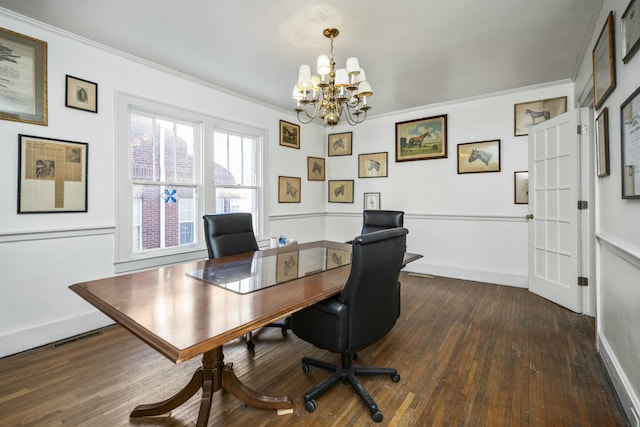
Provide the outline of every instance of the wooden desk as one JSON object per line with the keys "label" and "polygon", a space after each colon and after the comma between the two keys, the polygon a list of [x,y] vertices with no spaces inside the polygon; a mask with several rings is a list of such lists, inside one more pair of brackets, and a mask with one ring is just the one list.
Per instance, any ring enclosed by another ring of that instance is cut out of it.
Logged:
{"label": "wooden desk", "polygon": [[[272,397],[259,394],[245,386],[234,373],[231,366],[223,362],[222,345],[227,342],[318,302],[339,293],[350,271],[349,265],[305,276],[289,281],[246,294],[240,294],[186,275],[196,270],[267,257],[271,257],[317,247],[350,252],[351,245],[324,241],[310,243],[167,267],[71,285],[70,289],[127,329],[176,364],[203,354],[202,364],[185,387],[167,400],[158,403],[141,405],[134,409],[130,416],[139,417],[163,415],[181,405],[202,388],[202,395],[197,426],[207,426],[213,393],[224,388],[247,405],[267,409],[276,409],[280,413],[292,412],[294,402],[288,397]],[[404,261],[409,262],[421,256],[407,254]]]}

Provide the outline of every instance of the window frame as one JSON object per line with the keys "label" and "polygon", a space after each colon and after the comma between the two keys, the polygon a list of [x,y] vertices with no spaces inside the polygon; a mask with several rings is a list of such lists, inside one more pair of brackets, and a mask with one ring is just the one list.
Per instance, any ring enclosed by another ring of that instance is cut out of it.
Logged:
{"label": "window frame", "polygon": [[[126,272],[206,258],[207,254],[202,221],[200,220],[205,213],[214,213],[216,204],[213,177],[213,152],[214,130],[256,139],[256,184],[258,188],[257,214],[255,219],[257,239],[263,241],[267,232],[268,206],[267,200],[266,173],[268,166],[267,150],[268,134],[266,130],[224,120],[204,114],[180,108],[121,92],[116,92],[117,117],[116,130],[116,213],[115,256],[114,264],[116,273]],[[194,232],[197,239],[194,244],[179,245],[175,247],[134,253],[132,248],[133,228],[133,188],[134,184],[130,178],[130,115],[132,110],[149,112],[157,117],[164,116],[168,119],[200,124],[199,136],[194,145],[195,189],[198,201],[195,210],[196,219]],[[211,160],[211,166],[207,165],[207,160]]]}

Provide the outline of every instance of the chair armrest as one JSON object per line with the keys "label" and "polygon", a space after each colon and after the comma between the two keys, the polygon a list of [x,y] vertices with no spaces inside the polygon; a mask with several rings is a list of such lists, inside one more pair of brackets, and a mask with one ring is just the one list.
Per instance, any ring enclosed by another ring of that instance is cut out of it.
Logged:
{"label": "chair armrest", "polygon": [[347,344],[347,331],[348,307],[334,298],[330,298],[293,314],[291,317],[291,324],[292,330],[299,338],[312,343],[318,347],[333,351],[341,352]]}

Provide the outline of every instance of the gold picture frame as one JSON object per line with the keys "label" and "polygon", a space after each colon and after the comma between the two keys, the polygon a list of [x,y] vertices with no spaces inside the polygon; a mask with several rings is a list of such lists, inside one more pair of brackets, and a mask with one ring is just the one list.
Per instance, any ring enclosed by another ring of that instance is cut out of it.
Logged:
{"label": "gold picture frame", "polygon": [[607,98],[616,87],[615,64],[615,54],[613,32],[613,11],[610,11],[592,52],[593,73],[594,95],[594,105],[596,109],[599,109]]}
{"label": "gold picture frame", "polygon": [[18,214],[33,213],[54,213],[87,212],[87,201],[88,197],[87,176],[88,144],[83,142],[77,142],[19,134],[18,190]]}
{"label": "gold picture frame", "polygon": [[301,203],[301,177],[278,176],[278,203]]}
{"label": "gold picture frame", "polygon": [[447,139],[447,114],[442,115],[395,123],[396,153],[396,162],[445,158],[448,156],[447,151],[448,142]]}
{"label": "gold picture frame", "polygon": [[528,171],[514,171],[514,204],[528,204],[529,198],[529,192],[528,188],[529,184],[528,177]]}
{"label": "gold picture frame", "polygon": [[280,132],[279,145],[292,148],[300,149],[300,126],[295,124],[280,120]]}
{"label": "gold picture frame", "polygon": [[2,47],[0,59],[5,69],[3,73],[3,84],[0,88],[0,119],[47,126],[48,122],[47,67],[47,42],[14,32],[4,28],[0,28],[0,46]]}
{"label": "gold picture frame", "polygon": [[458,174],[493,172],[500,172],[501,163],[500,156],[500,139],[492,140],[468,143],[458,144]]}
{"label": "gold picture frame", "polygon": [[307,157],[307,161],[308,181],[325,181],[326,169],[325,165],[326,163],[324,158],[312,157]]}
{"label": "gold picture frame", "polygon": [[67,107],[86,111],[96,113],[98,112],[98,87],[97,83],[92,82],[68,75],[66,75],[65,84],[65,91],[66,95],[65,100],[65,106]]}
{"label": "gold picture frame", "polygon": [[377,153],[373,153],[359,154],[358,159],[358,178],[367,178],[388,177],[388,152],[379,152]]}
{"label": "gold picture frame", "polygon": [[352,132],[342,132],[344,133],[330,134],[328,136],[328,156],[344,156],[352,154],[352,141],[353,139]]}
{"label": "gold picture frame", "polygon": [[514,105],[514,136],[525,136],[529,134],[529,128],[537,124],[555,117],[567,111],[567,96],[551,98],[520,103]]}
{"label": "gold picture frame", "polygon": [[328,202],[333,203],[354,203],[354,180],[329,180],[328,191],[329,191]]}

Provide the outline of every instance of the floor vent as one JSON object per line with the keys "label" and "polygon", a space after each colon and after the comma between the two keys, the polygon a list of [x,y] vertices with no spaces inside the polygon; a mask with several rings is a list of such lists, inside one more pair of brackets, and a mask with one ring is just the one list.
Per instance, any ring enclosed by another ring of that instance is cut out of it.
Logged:
{"label": "floor vent", "polygon": [[50,344],[51,348],[57,348],[83,340],[96,336],[101,335],[103,331],[97,330],[78,335],[58,341]]}

